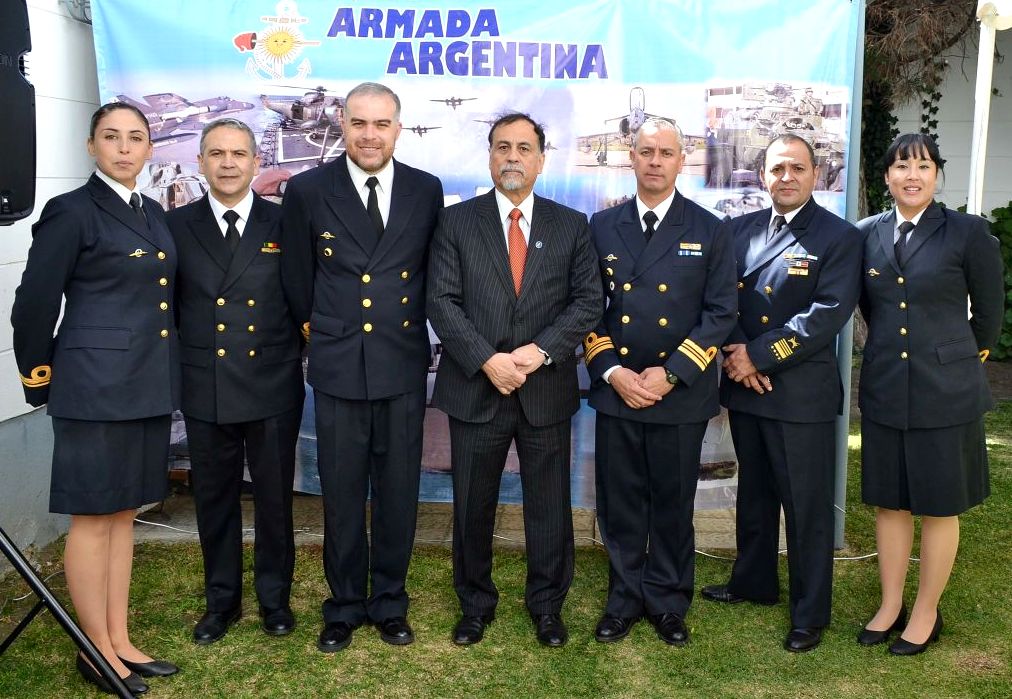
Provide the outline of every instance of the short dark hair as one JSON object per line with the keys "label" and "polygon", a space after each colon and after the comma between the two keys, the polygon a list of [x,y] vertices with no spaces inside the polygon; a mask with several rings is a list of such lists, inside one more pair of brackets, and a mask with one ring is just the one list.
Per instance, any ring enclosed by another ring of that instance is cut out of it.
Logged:
{"label": "short dark hair", "polygon": [[763,153],[761,171],[765,171],[766,165],[766,161],[769,149],[776,143],[782,143],[786,145],[797,142],[803,143],[810,157],[810,163],[813,168],[817,167],[815,152],[810,142],[800,135],[792,132],[788,132],[774,138],[768,143]]}
{"label": "short dark hair", "polygon": [[140,109],[132,104],[124,102],[110,102],[103,105],[92,114],[89,131],[89,140],[93,142],[99,122],[107,115],[114,111],[124,109],[133,112],[143,124],[150,141],[150,131],[148,119]]}
{"label": "short dark hair", "polygon": [[499,116],[491,126],[488,135],[489,146],[491,147],[493,143],[493,134],[496,129],[501,126],[505,126],[520,121],[526,121],[531,124],[538,138],[540,152],[544,154],[546,141],[543,126],[535,121],[529,114],[517,112],[510,112]]}
{"label": "short dark hair", "polygon": [[913,157],[917,157],[926,154],[930,160],[934,162],[939,172],[942,172],[945,161],[941,156],[938,146],[932,137],[926,134],[918,133],[906,133],[896,137],[889,146],[883,158],[882,165],[882,170],[884,174],[896,160],[903,160]]}

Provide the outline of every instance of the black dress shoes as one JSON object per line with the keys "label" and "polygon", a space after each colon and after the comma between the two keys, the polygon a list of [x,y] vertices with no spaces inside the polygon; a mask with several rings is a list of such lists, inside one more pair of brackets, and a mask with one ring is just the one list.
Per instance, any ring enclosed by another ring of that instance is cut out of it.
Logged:
{"label": "black dress shoes", "polygon": [[904,656],[915,655],[924,652],[929,644],[937,640],[943,627],[943,622],[940,610],[936,610],[936,619],[931,632],[927,640],[923,643],[913,643],[902,638],[902,636],[894,641],[889,648],[889,652],[894,655]]}
{"label": "black dress shoes", "polygon": [[376,624],[381,640],[389,644],[398,646],[412,643],[415,639],[412,629],[405,617],[391,617]]}
{"label": "black dress shoes", "polygon": [[[116,694],[115,690],[111,686],[102,675],[87,662],[79,653],[76,657],[76,666],[79,673],[86,681],[93,684],[101,691],[107,694]],[[140,695],[149,691],[149,687],[136,673],[132,672],[126,677],[121,679],[131,693],[135,695]]]}
{"label": "black dress shoes", "polygon": [[650,620],[654,627],[659,638],[664,642],[670,645],[679,646],[683,646],[689,641],[689,634],[682,617],[673,612],[661,614],[650,616]]}
{"label": "black dress shoes", "polygon": [[273,609],[261,608],[260,612],[262,620],[261,625],[262,630],[267,634],[273,636],[282,636],[290,634],[295,629],[295,621],[294,616],[290,608],[284,607],[277,609]]}
{"label": "black dress shoes", "polygon": [[596,640],[602,643],[616,642],[626,637],[635,623],[639,620],[639,617],[620,617],[604,614],[595,628],[595,636]]}
{"label": "black dress shoes", "polygon": [[907,612],[906,607],[902,606],[898,616],[890,627],[884,630],[872,630],[864,627],[857,637],[857,641],[860,645],[867,646],[877,645],[886,641],[891,633],[902,629],[906,626]]}
{"label": "black dress shoes", "polygon": [[728,585],[709,585],[701,588],[701,595],[705,598],[712,601],[730,604],[736,604],[747,601],[766,606],[771,606],[776,604],[776,600],[763,600],[751,599],[743,597],[731,592]]}
{"label": "black dress shoes", "polygon": [[318,638],[317,647],[319,651],[327,653],[336,652],[345,648],[352,642],[352,634],[356,627],[347,622],[340,621],[336,622],[327,623]]}
{"label": "black dress shoes", "polygon": [[822,629],[817,627],[796,627],[791,629],[784,641],[784,648],[789,651],[797,653],[809,651],[817,647],[821,641],[822,637]]}
{"label": "black dress shoes", "polygon": [[120,661],[131,671],[144,678],[170,676],[175,674],[180,670],[177,666],[169,662],[165,661],[156,660],[144,663],[133,662],[120,657]]}
{"label": "black dress shoes", "polygon": [[549,647],[561,647],[565,645],[568,640],[568,630],[559,613],[554,614],[540,614],[532,615],[532,619],[535,625],[537,640],[543,645]]}
{"label": "black dress shoes", "polygon": [[458,645],[471,645],[480,642],[483,638],[485,627],[493,621],[494,614],[473,616],[469,615],[463,615],[457,623],[453,631],[452,642]]}
{"label": "black dress shoes", "polygon": [[227,632],[230,626],[234,624],[240,619],[241,609],[237,608],[226,612],[206,612],[198,622],[193,630],[193,641],[199,645],[209,645],[221,639]]}

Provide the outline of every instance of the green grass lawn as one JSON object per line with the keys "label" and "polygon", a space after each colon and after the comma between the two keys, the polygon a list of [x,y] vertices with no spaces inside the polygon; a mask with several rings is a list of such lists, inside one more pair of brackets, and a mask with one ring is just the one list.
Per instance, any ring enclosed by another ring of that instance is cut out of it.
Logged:
{"label": "green grass lawn", "polygon": [[[299,548],[292,602],[299,626],[288,638],[269,638],[260,632],[248,571],[245,617],[220,643],[201,648],[189,642],[192,626],[203,611],[200,553],[197,544],[144,545],[137,548],[132,600],[134,639],[140,647],[179,664],[183,672],[172,678],[150,680],[152,697],[761,697],[1012,697],[1012,421],[1012,402],[1005,402],[987,418],[993,490],[991,499],[962,518],[962,548],[942,606],[946,624],[940,641],[919,657],[890,657],[884,645],[869,649],[858,647],[853,638],[875,609],[878,593],[876,559],[836,563],[833,622],[818,650],[797,656],[780,648],[789,623],[785,603],[771,608],[745,604],[727,607],[696,598],[688,619],[693,641],[682,649],[661,644],[647,623],[639,623],[625,641],[611,645],[597,644],[592,634],[605,597],[608,564],[602,548],[578,550],[575,581],[563,612],[572,636],[563,650],[542,649],[537,643],[523,605],[524,561],[519,552],[498,551],[494,575],[502,595],[497,617],[480,645],[459,649],[448,638],[457,617],[449,549],[418,548],[407,581],[412,598],[411,619],[418,641],[397,649],[381,642],[375,629],[359,628],[349,649],[327,656],[314,649],[321,622],[319,609],[326,592],[319,545]],[[73,646],[49,614],[42,614],[0,660],[0,697],[98,697],[73,671]],[[874,551],[873,512],[859,501],[859,436],[851,435],[851,462],[846,529],[848,546],[839,556],[856,556]],[[730,562],[699,556],[696,586],[723,581],[729,576]],[[0,608],[0,631],[6,632],[31,605],[29,599]],[[0,582],[0,603],[26,591],[15,574]],[[62,576],[50,582],[61,599],[67,599]],[[913,565],[907,600],[912,602],[917,566]],[[786,561],[782,562],[782,597],[786,600]]]}

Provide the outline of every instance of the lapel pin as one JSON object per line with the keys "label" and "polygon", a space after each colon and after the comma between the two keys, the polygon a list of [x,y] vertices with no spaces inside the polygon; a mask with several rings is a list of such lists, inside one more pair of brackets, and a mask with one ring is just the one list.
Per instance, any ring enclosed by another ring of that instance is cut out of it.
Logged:
{"label": "lapel pin", "polygon": [[148,254],[148,252],[138,248],[127,256],[138,258],[142,257],[144,255]]}
{"label": "lapel pin", "polygon": [[872,277],[879,276],[880,274],[875,268],[871,268],[867,271],[868,275]]}
{"label": "lapel pin", "polygon": [[335,236],[329,232],[325,232],[320,235],[321,238],[327,239],[325,240],[330,240],[335,238]]}
{"label": "lapel pin", "polygon": [[541,240],[537,240],[539,241],[536,241],[535,246],[536,249],[540,249],[543,247],[543,243]]}
{"label": "lapel pin", "polygon": [[616,261],[619,259],[616,255],[612,254],[610,254],[603,259],[606,261],[611,262]]}

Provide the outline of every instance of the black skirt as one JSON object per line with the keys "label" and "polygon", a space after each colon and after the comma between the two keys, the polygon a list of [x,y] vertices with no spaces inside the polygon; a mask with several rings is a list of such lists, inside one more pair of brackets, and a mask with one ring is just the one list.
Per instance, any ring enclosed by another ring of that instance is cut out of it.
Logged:
{"label": "black skirt", "polygon": [[145,504],[164,500],[167,490],[168,453],[171,423],[171,414],[141,419],[122,421],[89,421],[53,417],[54,444],[50,499],[50,512],[72,514],[108,514],[137,508]]}
{"label": "black skirt", "polygon": [[864,503],[888,509],[909,511],[913,514],[939,517],[957,515],[979,504],[990,494],[989,477],[983,418],[964,424],[939,428],[898,430],[862,417],[861,425],[862,445],[862,499]]}

